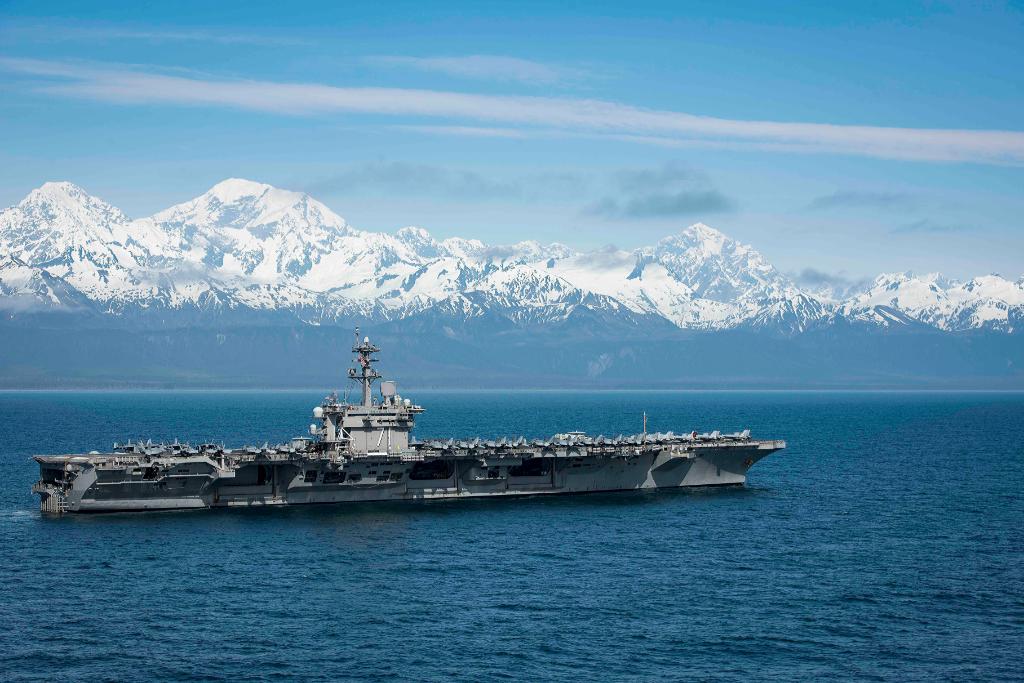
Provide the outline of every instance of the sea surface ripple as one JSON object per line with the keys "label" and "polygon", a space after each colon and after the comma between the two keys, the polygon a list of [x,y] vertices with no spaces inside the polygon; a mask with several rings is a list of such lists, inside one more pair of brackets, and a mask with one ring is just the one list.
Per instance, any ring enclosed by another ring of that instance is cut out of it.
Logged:
{"label": "sea surface ripple", "polygon": [[400,504],[360,504],[273,509],[43,517],[29,489],[38,472],[30,454],[102,450],[127,437],[224,441],[231,445],[273,443],[304,432],[319,394],[306,392],[5,392],[0,401],[0,680],[311,680],[805,680],[823,677],[864,680],[1020,680],[1024,645],[1024,398],[1021,394],[576,392],[409,392],[428,408],[416,429],[419,437],[544,435],[576,428],[607,435],[638,432],[646,410],[652,431],[751,428],[756,436],[786,438],[790,448],[756,465],[745,488]]}

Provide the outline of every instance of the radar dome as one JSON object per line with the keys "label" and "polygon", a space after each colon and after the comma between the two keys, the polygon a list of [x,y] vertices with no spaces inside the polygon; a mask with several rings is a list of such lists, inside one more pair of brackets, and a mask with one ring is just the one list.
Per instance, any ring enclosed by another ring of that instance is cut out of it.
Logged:
{"label": "radar dome", "polygon": [[315,419],[319,419],[323,417],[323,408],[320,406],[315,406],[312,414]]}

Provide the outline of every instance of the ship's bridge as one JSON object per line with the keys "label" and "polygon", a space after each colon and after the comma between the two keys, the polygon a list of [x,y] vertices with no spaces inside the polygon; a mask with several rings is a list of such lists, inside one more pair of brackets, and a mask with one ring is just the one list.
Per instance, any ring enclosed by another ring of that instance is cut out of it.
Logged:
{"label": "ship's bridge", "polygon": [[372,355],[380,350],[366,337],[353,347],[358,367],[349,369],[349,377],[360,385],[363,400],[359,405],[338,400],[336,395],[328,396],[321,405],[314,408],[313,417],[321,423],[311,425],[311,432],[327,450],[346,451],[354,455],[365,454],[397,454],[408,450],[410,433],[413,428],[416,414],[423,412],[423,408],[398,395],[396,382],[383,380],[380,384],[380,401],[372,397],[372,383],[382,377],[372,366],[378,360]]}

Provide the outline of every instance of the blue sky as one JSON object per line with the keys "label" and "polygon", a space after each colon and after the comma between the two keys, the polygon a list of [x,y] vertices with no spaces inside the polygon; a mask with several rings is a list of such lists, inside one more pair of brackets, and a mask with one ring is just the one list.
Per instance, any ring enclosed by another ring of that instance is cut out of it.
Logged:
{"label": "blue sky", "polygon": [[419,224],[440,237],[458,235],[491,241],[557,240],[579,247],[639,247],[699,219],[755,246],[784,271],[814,270],[855,279],[891,270],[940,271],[959,278],[993,271],[1017,278],[1024,274],[1024,11],[1020,3],[829,3],[697,2],[566,5],[547,3],[245,3],[5,3],[0,10],[0,203],[9,206],[46,180],[70,180],[138,217],[199,194],[224,177],[245,177],[314,194],[357,227],[384,231]]}

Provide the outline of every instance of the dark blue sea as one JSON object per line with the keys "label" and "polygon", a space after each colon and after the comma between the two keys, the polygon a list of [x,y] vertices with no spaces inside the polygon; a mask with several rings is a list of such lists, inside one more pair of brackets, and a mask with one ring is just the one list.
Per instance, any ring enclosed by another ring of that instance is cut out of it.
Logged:
{"label": "dark blue sea", "polygon": [[646,410],[651,432],[750,428],[758,436],[788,439],[789,448],[757,464],[746,487],[505,500],[353,505],[43,518],[29,489],[38,471],[29,454],[96,450],[130,437],[224,441],[232,445],[280,441],[305,432],[319,393],[215,392],[137,393],[0,393],[0,680],[416,680],[810,680],[824,677],[865,680],[1021,680],[1024,671],[1024,394],[552,392],[409,393],[428,408],[417,428],[418,436],[538,435],[575,429],[607,434],[638,432]]}

